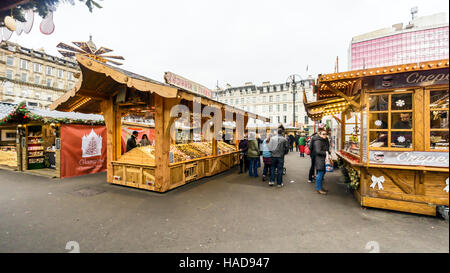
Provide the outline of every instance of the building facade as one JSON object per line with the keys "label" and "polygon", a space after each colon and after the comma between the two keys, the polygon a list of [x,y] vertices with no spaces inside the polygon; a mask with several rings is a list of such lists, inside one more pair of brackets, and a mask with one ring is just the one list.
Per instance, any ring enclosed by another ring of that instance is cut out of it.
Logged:
{"label": "building facade", "polygon": [[404,27],[402,23],[396,24],[389,28],[385,28],[357,36],[353,37],[349,47],[349,62],[348,70],[356,70],[369,68],[427,61],[449,58],[449,25],[447,13],[440,13],[432,15],[414,18]]}
{"label": "building facade", "polygon": [[68,58],[61,58],[49,55],[42,50],[35,50],[26,48],[14,43],[4,41],[0,43],[0,101],[4,102],[15,103],[26,101],[27,105],[33,107],[46,108],[54,101],[67,91],[73,88],[77,80],[73,75],[80,72],[76,61]]}
{"label": "building facade", "polygon": [[[303,90],[305,90],[308,102],[315,100],[313,94],[314,80],[311,76],[303,82],[304,86],[301,85],[301,81],[297,81],[297,86],[295,92],[295,117],[296,125],[293,124],[293,109],[294,102],[293,93],[290,86],[285,83],[279,84],[270,84],[270,82],[263,82],[262,85],[256,85],[250,82],[247,83],[243,86],[234,87],[227,85],[225,89],[220,89],[215,91],[214,98],[221,102],[240,109],[259,115],[270,118],[270,123],[277,124],[283,124],[284,126],[301,127],[310,126],[314,123],[308,118],[303,105]],[[249,123],[255,123],[258,122],[250,118]]]}

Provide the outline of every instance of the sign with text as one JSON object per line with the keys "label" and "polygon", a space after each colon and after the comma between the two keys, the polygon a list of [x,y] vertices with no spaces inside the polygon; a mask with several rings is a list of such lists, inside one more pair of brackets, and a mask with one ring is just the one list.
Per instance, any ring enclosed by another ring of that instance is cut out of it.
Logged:
{"label": "sign with text", "polygon": [[443,69],[439,69],[402,73],[380,76],[375,77],[374,85],[374,89],[378,90],[379,89],[402,88],[403,87],[426,86],[446,84],[449,85],[449,70],[445,68]]}
{"label": "sign with text", "polygon": [[106,171],[106,140],[107,138],[105,126],[96,126],[68,124],[61,125],[61,177],[64,178]]}
{"label": "sign with text", "polygon": [[446,152],[433,152],[411,151],[404,152],[398,151],[369,151],[369,164],[378,164],[401,165],[417,166],[440,167],[449,167],[449,154]]}
{"label": "sign with text", "polygon": [[178,75],[171,72],[165,72],[164,78],[167,84],[171,84],[184,89],[200,95],[205,96],[209,98],[212,98],[212,91],[209,89],[199,84],[189,80],[183,77]]}

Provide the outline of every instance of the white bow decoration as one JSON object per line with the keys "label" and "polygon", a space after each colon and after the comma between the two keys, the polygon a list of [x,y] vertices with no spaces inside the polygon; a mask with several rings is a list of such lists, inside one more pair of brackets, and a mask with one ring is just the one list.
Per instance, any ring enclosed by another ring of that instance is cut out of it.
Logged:
{"label": "white bow decoration", "polygon": [[372,188],[375,188],[376,185],[378,185],[378,189],[382,190],[383,188],[382,182],[383,184],[385,181],[385,180],[384,176],[377,177],[373,175],[372,175],[371,179],[373,183],[369,186]]}
{"label": "white bow decoration", "polygon": [[449,190],[449,178],[447,178],[446,181],[446,186],[443,190],[447,192],[448,194]]}

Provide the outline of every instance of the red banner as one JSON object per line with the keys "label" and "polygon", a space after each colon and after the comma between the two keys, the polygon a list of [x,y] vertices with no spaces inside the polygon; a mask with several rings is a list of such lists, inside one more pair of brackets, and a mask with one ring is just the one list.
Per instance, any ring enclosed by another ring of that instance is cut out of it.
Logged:
{"label": "red banner", "polygon": [[107,160],[106,153],[107,149],[106,145],[107,141],[106,127],[104,126],[103,126],[65,124],[61,126],[61,178],[64,178],[106,171],[107,165]]}

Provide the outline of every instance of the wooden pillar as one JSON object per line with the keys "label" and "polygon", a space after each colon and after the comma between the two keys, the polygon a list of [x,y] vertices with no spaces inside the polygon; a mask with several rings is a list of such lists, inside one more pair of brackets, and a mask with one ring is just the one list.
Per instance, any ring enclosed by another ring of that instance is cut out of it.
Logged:
{"label": "wooden pillar", "polygon": [[116,159],[115,158],[114,138],[115,132],[115,119],[112,99],[101,101],[101,108],[104,118],[106,127],[107,135],[107,182],[112,183],[113,179],[113,169],[111,161]]}
{"label": "wooden pillar", "polygon": [[170,132],[171,126],[174,120],[170,115],[170,111],[172,107],[180,102],[180,99],[173,99],[165,98],[155,94],[155,157],[156,161],[155,178],[156,187],[159,191],[164,192],[168,190],[170,185],[170,170],[169,166],[170,162],[170,149],[171,139]]}
{"label": "wooden pillar", "polygon": [[346,116],[344,112],[342,112],[341,115],[341,129],[340,142],[340,146],[341,150],[343,150],[345,143],[345,133],[346,127]]}
{"label": "wooden pillar", "polygon": [[429,121],[424,121],[425,113],[425,109],[429,109],[429,97],[424,95],[424,89],[416,89],[413,95],[413,109],[414,109],[413,113],[414,117],[413,118],[414,122],[413,129],[413,139],[414,149],[420,151],[426,151],[426,143],[425,139],[431,136],[425,136],[425,127],[429,127]]}

